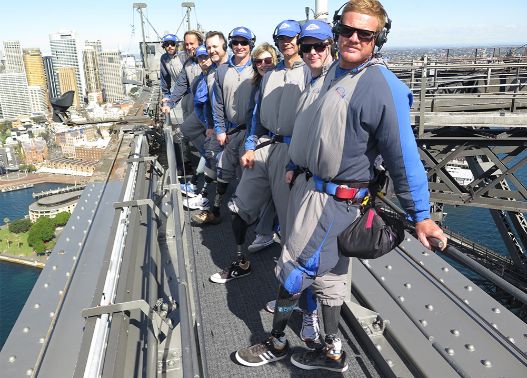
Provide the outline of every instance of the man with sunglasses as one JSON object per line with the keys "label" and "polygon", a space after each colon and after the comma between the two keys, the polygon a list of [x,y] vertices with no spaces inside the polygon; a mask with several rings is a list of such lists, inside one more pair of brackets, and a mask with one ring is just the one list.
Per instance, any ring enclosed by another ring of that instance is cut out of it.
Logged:
{"label": "man with sunglasses", "polygon": [[[349,268],[338,252],[337,236],[355,220],[370,182],[374,180],[374,165],[377,155],[381,155],[391,176],[396,194],[409,219],[415,221],[417,238],[429,249],[428,237],[438,238],[446,245],[446,238],[441,230],[430,218],[427,177],[420,159],[410,122],[411,92],[375,55],[375,48],[379,49],[386,40],[388,16],[378,0],[356,0],[346,3],[335,28],[338,34],[339,60],[331,67],[325,77],[316,100],[299,115],[296,122],[303,123],[303,129],[307,131],[302,139],[294,138],[289,150],[290,159],[306,172],[296,179],[295,195],[291,196],[288,212],[290,216],[285,244],[276,270],[281,286],[276,308],[294,308],[303,290],[313,285],[316,280],[330,273],[345,274]],[[345,371],[348,366],[337,332],[342,301],[335,301],[322,310],[326,327],[325,349],[296,353],[291,359],[293,364],[304,369],[323,369],[340,372]],[[276,311],[271,336],[266,342],[238,351],[237,356],[244,356],[255,366],[285,358],[289,349],[284,330],[291,311]]]}
{"label": "man with sunglasses", "polygon": [[160,59],[160,86],[162,94],[162,103],[168,101],[171,91],[175,85],[177,77],[183,68],[183,64],[187,57],[178,54],[178,39],[176,35],[172,34],[167,34],[162,39],[162,46],[165,52]]}
{"label": "man with sunglasses", "polygon": [[241,180],[229,204],[229,208],[232,213],[232,228],[237,246],[234,262],[223,270],[210,276],[210,280],[217,283],[224,283],[236,278],[244,277],[251,272],[251,266],[245,251],[245,238],[248,226],[258,220],[262,208],[266,207],[270,200],[274,203],[281,231],[286,230],[286,213],[289,191],[289,187],[284,181],[285,167],[288,161],[287,149],[290,142],[298,100],[309,79],[309,72],[299,55],[297,42],[300,31],[299,22],[292,20],[284,20],[274,29],[273,38],[284,58],[274,69],[265,74],[261,82],[257,104],[245,145],[246,152],[241,158],[241,163],[244,168]]}
{"label": "man with sunglasses", "polygon": [[232,57],[225,63],[219,66],[216,71],[212,102],[214,129],[218,143],[222,146],[223,150],[217,158],[217,179],[216,192],[212,209],[193,215],[192,219],[193,223],[199,225],[221,223],[220,208],[229,183],[236,178],[236,171],[239,165],[239,156],[244,152],[244,143],[247,125],[250,123],[253,107],[254,88],[252,84],[253,71],[250,53],[254,45],[255,35],[247,28],[242,26],[233,29],[229,34],[229,46],[233,53]]}

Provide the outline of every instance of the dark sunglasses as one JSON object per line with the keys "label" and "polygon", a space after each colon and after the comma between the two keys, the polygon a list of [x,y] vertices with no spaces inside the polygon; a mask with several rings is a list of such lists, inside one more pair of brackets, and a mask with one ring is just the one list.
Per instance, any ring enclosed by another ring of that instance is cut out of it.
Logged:
{"label": "dark sunglasses", "polygon": [[167,41],[169,42],[164,42],[162,45],[163,48],[165,48],[169,46],[174,46],[177,44],[173,41]]}
{"label": "dark sunglasses", "polygon": [[273,63],[272,57],[265,57],[267,58],[259,59],[254,59],[254,64],[257,66],[262,65],[260,64],[264,63],[268,65],[269,65]]}
{"label": "dark sunglasses", "polygon": [[231,40],[232,47],[233,46],[235,46],[239,45],[243,46],[247,46],[249,45],[249,41],[245,40]]}
{"label": "dark sunglasses", "polygon": [[338,34],[346,38],[348,38],[352,37],[355,32],[357,33],[357,37],[362,41],[368,42],[372,40],[376,35],[376,32],[362,29],[355,28],[344,24],[340,23],[338,27]]}
{"label": "dark sunglasses", "polygon": [[316,53],[321,53],[325,51],[327,46],[327,44],[326,43],[322,43],[306,44],[302,43],[300,46],[300,51],[303,53],[309,53],[314,49]]}
{"label": "dark sunglasses", "polygon": [[199,60],[207,60],[209,57],[209,55],[200,55],[196,58]]}

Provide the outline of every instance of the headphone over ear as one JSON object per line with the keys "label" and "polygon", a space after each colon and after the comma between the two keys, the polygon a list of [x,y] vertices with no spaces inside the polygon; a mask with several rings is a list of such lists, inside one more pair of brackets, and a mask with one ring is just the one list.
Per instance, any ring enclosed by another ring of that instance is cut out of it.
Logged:
{"label": "headphone over ear", "polygon": [[223,41],[223,45],[222,46],[224,51],[227,51],[228,43],[227,45],[227,40],[224,35],[221,31],[210,31],[206,34],[205,39],[206,40],[211,37],[216,36],[217,36]]}
{"label": "headphone over ear", "polygon": [[[376,33],[375,40],[375,45],[377,48],[378,52],[387,41],[387,37],[390,31],[391,27],[391,19],[386,15],[385,25],[382,30]],[[334,37],[335,43],[338,42],[340,21],[342,16],[339,12],[350,2],[348,1],[342,5],[339,9],[335,11],[333,18],[333,25],[332,30]]]}

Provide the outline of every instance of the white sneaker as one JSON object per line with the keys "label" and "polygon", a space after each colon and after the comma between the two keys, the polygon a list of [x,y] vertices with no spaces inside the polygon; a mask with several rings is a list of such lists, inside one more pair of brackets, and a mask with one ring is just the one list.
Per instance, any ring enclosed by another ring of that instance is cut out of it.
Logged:
{"label": "white sneaker", "polygon": [[189,182],[185,183],[180,184],[180,186],[182,194],[188,197],[195,197],[198,195],[198,191],[197,186]]}
{"label": "white sneaker", "polygon": [[[275,312],[276,302],[276,300],[273,300],[268,302],[267,303],[265,307],[265,308],[268,312],[273,313]],[[297,306],[296,305],[293,309],[293,311],[303,311]]]}
{"label": "white sneaker", "polygon": [[251,252],[255,252],[263,249],[269,246],[274,243],[273,236],[272,234],[268,235],[256,234],[255,240],[254,240],[252,244],[248,246],[248,251]]}
{"label": "white sneaker", "polygon": [[208,198],[204,197],[200,194],[192,198],[188,198],[188,197],[183,199],[183,205],[186,209],[191,210],[208,210],[210,204]]}
{"label": "white sneaker", "polygon": [[307,343],[310,342],[315,342],[319,340],[320,334],[319,332],[320,330],[319,320],[317,310],[312,313],[308,313],[304,312],[303,317],[302,325],[300,335],[301,340]]}

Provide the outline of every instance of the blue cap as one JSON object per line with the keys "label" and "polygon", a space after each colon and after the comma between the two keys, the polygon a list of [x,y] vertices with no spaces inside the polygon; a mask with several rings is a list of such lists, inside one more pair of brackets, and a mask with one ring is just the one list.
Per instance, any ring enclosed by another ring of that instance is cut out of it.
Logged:
{"label": "blue cap", "polygon": [[162,38],[162,42],[172,41],[177,43],[178,41],[178,39],[176,35],[172,34],[167,34]]}
{"label": "blue cap", "polygon": [[300,24],[297,21],[293,20],[284,20],[277,25],[273,34],[273,38],[275,38],[281,36],[294,37],[299,34],[300,34],[301,30]]}
{"label": "blue cap", "polygon": [[299,39],[305,38],[306,37],[310,37],[324,41],[325,40],[333,38],[333,33],[330,25],[323,21],[319,20],[309,20],[302,26]]}
{"label": "blue cap", "polygon": [[229,40],[233,37],[242,37],[248,40],[253,40],[257,37],[253,34],[251,30],[245,27],[241,26],[242,27],[237,27],[232,30],[229,34]]}
{"label": "blue cap", "polygon": [[208,55],[208,53],[205,46],[204,45],[200,45],[196,50],[196,57],[198,57],[204,55]]}

